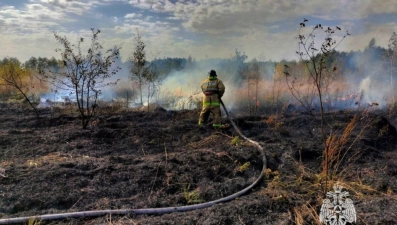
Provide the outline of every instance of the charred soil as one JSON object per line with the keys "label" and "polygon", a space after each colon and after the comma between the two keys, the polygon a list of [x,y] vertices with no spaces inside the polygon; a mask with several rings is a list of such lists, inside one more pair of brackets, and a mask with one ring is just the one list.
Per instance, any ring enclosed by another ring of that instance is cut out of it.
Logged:
{"label": "charred soil", "polygon": [[[133,110],[103,111],[93,119],[88,129],[83,130],[77,113],[71,110],[41,109],[39,121],[31,110],[21,109],[14,105],[2,104],[0,111],[0,219],[16,217],[91,210],[111,209],[152,208],[188,205],[215,200],[232,194],[248,186],[263,172],[265,178],[247,194],[232,201],[199,210],[156,215],[131,215],[43,221],[39,224],[233,224],[318,224],[315,219],[320,210],[324,193],[323,158],[324,144],[321,134],[319,117],[297,112],[274,114],[265,114],[255,117],[242,114],[233,115],[233,120],[245,136],[260,143],[267,157],[267,169],[262,171],[262,161],[259,150],[238,136],[232,126],[219,130],[197,126],[198,110],[168,111],[159,107],[151,112]],[[329,152],[330,174],[335,178],[327,183],[330,192],[336,179],[348,191],[357,211],[357,224],[397,224],[397,149],[396,114],[391,112],[361,110],[330,112],[325,115],[326,136],[333,152]],[[226,117],[222,122],[230,124]]]}

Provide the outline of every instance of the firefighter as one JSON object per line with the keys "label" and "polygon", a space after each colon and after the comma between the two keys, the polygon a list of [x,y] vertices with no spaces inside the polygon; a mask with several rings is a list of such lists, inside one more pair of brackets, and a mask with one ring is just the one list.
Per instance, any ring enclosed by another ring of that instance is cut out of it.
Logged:
{"label": "firefighter", "polygon": [[221,128],[221,119],[220,100],[223,95],[225,91],[225,87],[222,81],[217,78],[216,70],[212,70],[208,73],[209,77],[202,82],[201,86],[203,93],[203,105],[201,113],[200,112],[199,123],[198,121],[199,126],[203,126],[207,121],[209,117],[210,113],[212,113],[214,117],[213,122],[213,127],[217,128]]}

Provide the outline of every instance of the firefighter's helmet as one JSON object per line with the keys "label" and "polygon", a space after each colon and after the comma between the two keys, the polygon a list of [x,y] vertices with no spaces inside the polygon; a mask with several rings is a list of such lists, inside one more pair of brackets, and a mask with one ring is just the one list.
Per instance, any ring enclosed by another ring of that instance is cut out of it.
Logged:
{"label": "firefighter's helmet", "polygon": [[217,76],[216,71],[215,70],[211,70],[209,73],[209,76]]}

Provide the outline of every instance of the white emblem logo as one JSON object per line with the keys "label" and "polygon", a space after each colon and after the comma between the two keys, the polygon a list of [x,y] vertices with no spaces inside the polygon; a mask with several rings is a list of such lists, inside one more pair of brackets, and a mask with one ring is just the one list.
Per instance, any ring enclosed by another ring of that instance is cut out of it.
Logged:
{"label": "white emblem logo", "polygon": [[[341,192],[343,187],[338,184],[333,186],[334,192],[327,192],[326,196],[329,197],[323,200],[323,203],[321,208],[319,217],[321,223],[328,225],[346,225],[346,223],[356,223],[356,212],[352,200],[348,198],[349,193],[345,191]],[[333,201],[331,201],[329,198],[333,199]]]}

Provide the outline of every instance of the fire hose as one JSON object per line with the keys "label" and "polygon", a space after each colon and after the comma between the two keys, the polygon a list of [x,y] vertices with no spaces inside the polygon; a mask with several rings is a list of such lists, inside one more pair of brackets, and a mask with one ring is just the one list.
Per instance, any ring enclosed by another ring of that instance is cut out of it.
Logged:
{"label": "fire hose", "polygon": [[245,140],[249,142],[259,149],[260,151],[263,162],[263,165],[261,173],[253,183],[242,190],[231,195],[215,200],[198,204],[182,206],[171,207],[155,208],[131,209],[100,210],[85,211],[65,213],[38,215],[40,216],[23,217],[0,219],[0,224],[25,223],[32,219],[39,221],[50,220],[55,220],[71,218],[90,217],[97,217],[107,215],[115,215],[138,214],[163,214],[168,213],[189,211],[206,208],[221,203],[230,201],[235,199],[245,194],[261,181],[260,180],[263,178],[263,172],[267,166],[267,161],[266,156],[263,149],[259,144],[259,143],[252,140],[243,135],[231,118],[222,100],[219,100],[230,122],[237,133]]}

